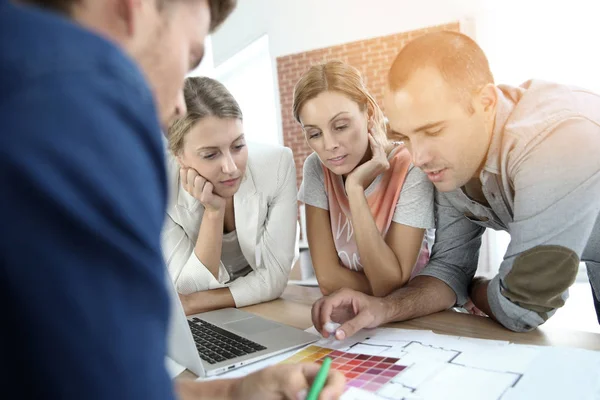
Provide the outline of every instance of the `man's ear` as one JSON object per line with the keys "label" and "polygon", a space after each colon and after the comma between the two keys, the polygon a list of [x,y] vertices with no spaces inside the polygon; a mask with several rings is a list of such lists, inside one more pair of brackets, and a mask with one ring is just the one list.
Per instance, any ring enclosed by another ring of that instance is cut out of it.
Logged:
{"label": "man's ear", "polygon": [[132,36],[136,29],[136,12],[139,13],[144,7],[149,5],[141,4],[145,1],[141,0],[112,0],[115,8],[117,17],[119,21],[126,31],[128,36]]}
{"label": "man's ear", "polygon": [[486,84],[481,90],[479,94],[479,98],[480,104],[484,113],[485,113],[487,117],[493,117],[495,113],[494,112],[496,108],[497,100],[497,94],[495,85],[491,84]]}

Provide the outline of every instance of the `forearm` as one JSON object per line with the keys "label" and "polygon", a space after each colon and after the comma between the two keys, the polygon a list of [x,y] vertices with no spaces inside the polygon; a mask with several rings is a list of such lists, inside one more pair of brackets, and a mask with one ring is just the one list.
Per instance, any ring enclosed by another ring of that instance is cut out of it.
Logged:
{"label": "forearm", "polygon": [[222,399],[234,399],[234,393],[236,388],[239,384],[241,378],[237,378],[235,379],[223,379],[199,382],[188,379],[179,379],[175,381],[175,388],[177,395],[180,400]]}
{"label": "forearm", "polygon": [[388,294],[394,289],[408,282],[409,274],[403,274],[403,270],[397,257],[381,235],[376,225],[365,197],[363,188],[359,186],[352,186],[348,188],[348,193],[351,215],[355,238],[360,256],[361,263],[374,296],[383,296]]}
{"label": "forearm", "polygon": [[331,266],[325,267],[331,269],[325,273],[319,273],[320,268],[316,268],[316,274],[320,289],[324,295],[328,295],[342,288],[348,288],[371,295],[372,293],[370,284],[364,273],[357,271],[351,270],[340,265],[334,265],[332,268]]}
{"label": "forearm", "polygon": [[233,297],[229,288],[220,288],[206,291],[197,292],[187,295],[181,296],[183,306],[186,315],[190,315],[203,312],[224,308],[235,307],[235,302]]}
{"label": "forearm", "polygon": [[456,303],[456,296],[453,290],[442,281],[436,278],[428,276],[417,276],[405,286],[395,291],[383,299],[386,312],[383,323],[394,321],[403,321],[431,314],[451,308]]}
{"label": "forearm", "polygon": [[224,210],[214,212],[206,210],[203,216],[197,241],[194,250],[196,255],[200,261],[211,273],[218,281],[219,278],[219,270],[221,259],[222,241],[224,218]]}

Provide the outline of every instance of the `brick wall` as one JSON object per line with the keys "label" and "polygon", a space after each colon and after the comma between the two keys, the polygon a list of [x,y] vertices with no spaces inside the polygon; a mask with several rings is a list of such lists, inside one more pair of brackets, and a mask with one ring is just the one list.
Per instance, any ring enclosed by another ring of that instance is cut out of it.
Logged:
{"label": "brick wall", "polygon": [[329,60],[337,59],[350,64],[360,70],[366,83],[367,87],[378,103],[382,104],[386,77],[388,69],[396,55],[407,42],[425,33],[444,30],[455,31],[460,31],[459,22],[430,27],[418,30],[344,44],[276,58],[277,66],[282,118],[284,145],[293,150],[297,170],[298,186],[301,182],[302,168],[305,159],[311,152],[307,145],[301,129],[292,116],[293,88],[301,76],[311,65]]}

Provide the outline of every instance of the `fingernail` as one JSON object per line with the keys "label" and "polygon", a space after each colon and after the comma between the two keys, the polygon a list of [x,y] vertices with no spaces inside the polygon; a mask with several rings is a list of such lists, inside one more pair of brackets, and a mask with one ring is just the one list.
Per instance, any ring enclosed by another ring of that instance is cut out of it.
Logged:
{"label": "fingernail", "polygon": [[337,330],[335,335],[338,340],[344,340],[346,335],[344,331],[342,330]]}
{"label": "fingernail", "polygon": [[307,394],[307,390],[305,389],[303,389],[296,395],[296,399],[299,400],[305,400]]}

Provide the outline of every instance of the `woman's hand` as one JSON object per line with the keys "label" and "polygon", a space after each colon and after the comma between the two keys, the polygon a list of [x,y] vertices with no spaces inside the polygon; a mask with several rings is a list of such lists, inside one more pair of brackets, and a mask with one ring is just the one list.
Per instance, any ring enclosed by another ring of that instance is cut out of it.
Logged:
{"label": "woman's hand", "polygon": [[204,206],[206,211],[212,212],[219,211],[224,211],[226,202],[225,199],[214,193],[214,188],[213,184],[200,175],[194,168],[182,167],[180,170],[180,177],[181,183],[184,189]]}
{"label": "woman's hand", "polygon": [[380,174],[390,168],[390,165],[384,147],[376,141],[369,131],[369,144],[371,149],[372,155],[371,159],[354,169],[348,176],[345,184],[346,192],[349,192],[351,188],[359,188],[363,190]]}

